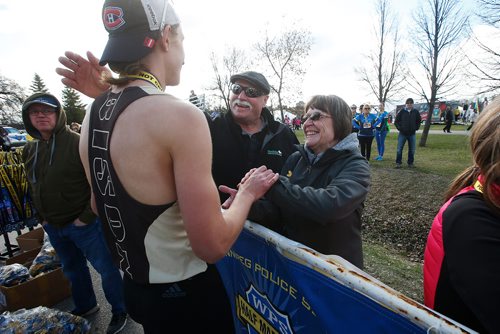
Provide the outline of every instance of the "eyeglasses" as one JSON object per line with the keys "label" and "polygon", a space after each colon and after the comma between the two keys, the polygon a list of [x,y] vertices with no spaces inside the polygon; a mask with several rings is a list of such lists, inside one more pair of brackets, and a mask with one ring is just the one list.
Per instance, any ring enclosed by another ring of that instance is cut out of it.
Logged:
{"label": "eyeglasses", "polygon": [[263,95],[265,94],[261,91],[255,88],[251,87],[245,87],[238,84],[234,84],[231,86],[231,90],[234,94],[238,95],[243,91],[244,91],[246,96],[250,98],[253,98],[258,97]]}
{"label": "eyeglasses", "polygon": [[331,116],[325,115],[323,114],[319,111],[315,111],[308,114],[306,114],[304,118],[304,122],[308,121],[309,120],[314,121],[312,122],[317,121],[323,118],[331,118]]}
{"label": "eyeglasses", "polygon": [[37,109],[33,110],[33,109],[28,111],[29,115],[36,115],[40,114],[47,115],[53,113],[55,113],[55,109]]}
{"label": "eyeglasses", "polygon": [[352,110],[356,110],[358,108],[356,107],[351,107],[350,109]]}

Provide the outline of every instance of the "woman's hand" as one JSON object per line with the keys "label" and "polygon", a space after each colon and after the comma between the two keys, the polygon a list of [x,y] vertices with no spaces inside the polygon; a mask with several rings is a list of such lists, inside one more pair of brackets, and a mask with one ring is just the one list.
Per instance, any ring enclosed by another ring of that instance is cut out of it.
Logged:
{"label": "woman's hand", "polygon": [[279,178],[279,174],[274,172],[270,169],[264,166],[258,168],[254,168],[247,172],[238,186],[238,192],[248,192],[253,196],[255,201],[263,196],[269,189]]}
{"label": "woman's hand", "polygon": [[222,209],[229,209],[239,191],[249,193],[253,196],[255,201],[264,195],[269,189],[279,178],[279,174],[275,173],[270,169],[268,169],[264,166],[252,169],[248,172],[245,175],[237,186],[238,190],[223,185],[219,186],[219,190],[230,195],[228,199],[222,204]]}

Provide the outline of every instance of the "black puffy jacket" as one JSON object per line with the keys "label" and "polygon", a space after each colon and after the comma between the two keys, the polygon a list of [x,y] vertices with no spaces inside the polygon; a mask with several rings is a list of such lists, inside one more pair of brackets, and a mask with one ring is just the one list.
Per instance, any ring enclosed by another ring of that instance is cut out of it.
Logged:
{"label": "black puffy jacket", "polygon": [[364,201],[368,193],[370,185],[370,171],[368,163],[359,153],[357,135],[352,133],[342,141],[350,143],[342,148],[336,147],[325,152],[318,162],[311,164],[303,146],[299,146],[299,152],[292,154],[285,164],[279,180],[268,192],[265,198],[258,201],[252,206],[248,219],[256,222],[282,233],[287,237],[328,255],[338,255],[360,268],[363,268],[362,242],[361,235],[361,217]]}
{"label": "black puffy jacket", "polygon": [[397,113],[394,124],[398,130],[401,134],[406,136],[413,135],[419,129],[421,122],[421,117],[419,112],[416,108],[409,111],[405,108]]}

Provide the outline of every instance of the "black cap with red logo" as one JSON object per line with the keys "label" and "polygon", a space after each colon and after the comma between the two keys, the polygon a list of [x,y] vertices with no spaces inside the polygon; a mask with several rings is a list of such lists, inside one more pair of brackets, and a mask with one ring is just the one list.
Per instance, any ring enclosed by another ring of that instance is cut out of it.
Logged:
{"label": "black cap with red logo", "polygon": [[109,35],[108,41],[100,60],[100,65],[117,62],[133,62],[142,58],[152,51],[155,42],[166,25],[172,25],[179,24],[180,20],[168,0],[141,0],[137,1],[123,0],[106,0],[103,6],[102,14],[103,24]]}

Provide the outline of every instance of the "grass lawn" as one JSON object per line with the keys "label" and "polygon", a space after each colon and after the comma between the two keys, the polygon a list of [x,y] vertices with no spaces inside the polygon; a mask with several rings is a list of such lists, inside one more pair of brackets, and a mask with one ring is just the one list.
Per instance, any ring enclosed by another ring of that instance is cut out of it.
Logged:
{"label": "grass lawn", "polygon": [[[428,135],[425,147],[419,146],[421,134],[417,134],[417,144],[415,158],[415,164],[420,172],[451,176],[455,176],[466,167],[471,164],[471,157],[468,140],[469,137],[465,135],[453,135],[444,134],[430,134]],[[385,146],[384,160],[371,165],[375,167],[392,168],[395,163],[398,133],[392,132],[387,135]],[[403,162],[406,161],[408,144],[404,146],[403,153]],[[372,146],[372,157],[374,152],[378,152],[375,139]]]}
{"label": "grass lawn", "polygon": [[[468,135],[430,134],[428,135],[425,148],[420,146],[421,133],[417,133],[417,144],[415,158],[415,164],[420,172],[437,174],[444,176],[453,176],[453,177],[472,163],[468,139]],[[392,168],[395,163],[397,143],[397,132],[391,132],[386,136],[385,147],[384,160],[375,162],[371,161],[373,167]],[[304,143],[304,135],[302,130],[294,132],[300,142]],[[372,159],[377,156],[377,148],[375,138],[372,145]],[[403,151],[403,163],[406,159],[407,155],[407,144]],[[431,131],[433,127],[437,125],[432,125]]]}

